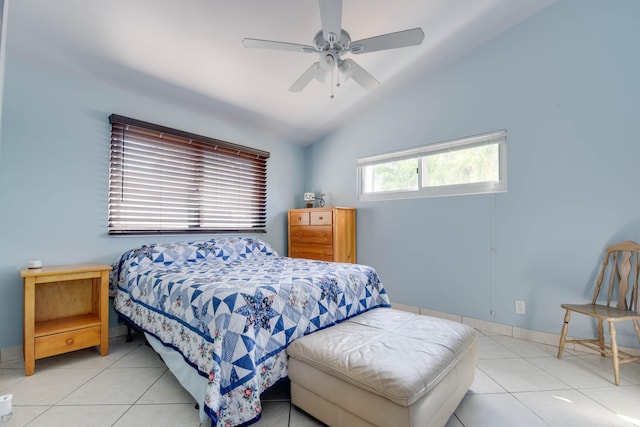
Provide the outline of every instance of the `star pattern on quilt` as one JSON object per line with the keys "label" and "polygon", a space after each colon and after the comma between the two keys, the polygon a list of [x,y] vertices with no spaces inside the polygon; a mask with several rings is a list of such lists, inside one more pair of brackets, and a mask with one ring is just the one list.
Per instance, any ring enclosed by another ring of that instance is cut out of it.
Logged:
{"label": "star pattern on quilt", "polygon": [[319,283],[319,285],[322,291],[321,298],[323,300],[327,299],[327,302],[333,301],[336,304],[338,304],[339,297],[342,293],[342,291],[338,285],[335,277],[330,279],[326,279]]}
{"label": "star pattern on quilt", "polygon": [[249,328],[253,327],[255,333],[258,334],[261,328],[271,332],[270,319],[279,315],[272,307],[274,300],[274,295],[265,296],[259,288],[254,295],[246,294],[241,294],[246,304],[235,311],[247,317],[244,332],[248,332]]}
{"label": "star pattern on quilt", "polygon": [[131,256],[140,260],[143,258],[148,258],[149,260],[153,260],[154,258],[154,254],[158,252],[155,249],[155,245],[151,244],[153,245],[145,245],[132,251],[131,252]]}
{"label": "star pattern on quilt", "polygon": [[215,242],[209,241],[205,241],[201,242],[197,242],[194,246],[196,247],[197,251],[197,256],[200,258],[207,258],[207,256],[211,254],[215,254],[216,245]]}
{"label": "star pattern on quilt", "polygon": [[197,323],[197,327],[205,334],[210,335],[209,325],[213,318],[208,313],[208,311],[210,304],[206,303],[201,307],[191,306],[193,312],[194,318]]}

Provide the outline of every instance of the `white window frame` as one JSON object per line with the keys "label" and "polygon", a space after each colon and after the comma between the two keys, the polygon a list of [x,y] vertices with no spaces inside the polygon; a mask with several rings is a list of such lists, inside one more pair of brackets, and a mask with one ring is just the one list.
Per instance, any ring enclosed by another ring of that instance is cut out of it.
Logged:
{"label": "white window frame", "polygon": [[[410,149],[361,158],[357,160],[358,169],[357,174],[357,192],[359,201],[374,201],[398,199],[423,198],[507,192],[507,186],[506,129],[493,132],[440,142]],[[424,187],[422,185],[422,163],[421,158],[429,155],[483,146],[497,144],[499,149],[499,181]],[[418,190],[402,190],[371,192],[365,192],[365,176],[367,167],[390,162],[418,158]]]}

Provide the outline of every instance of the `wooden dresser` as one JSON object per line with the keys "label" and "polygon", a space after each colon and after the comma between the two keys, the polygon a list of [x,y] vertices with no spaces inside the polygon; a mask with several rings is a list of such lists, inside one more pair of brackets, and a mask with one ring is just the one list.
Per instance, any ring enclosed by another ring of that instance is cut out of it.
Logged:
{"label": "wooden dresser", "polygon": [[355,208],[335,207],[295,209],[289,210],[288,245],[288,257],[312,259],[326,261],[356,263],[356,235]]}

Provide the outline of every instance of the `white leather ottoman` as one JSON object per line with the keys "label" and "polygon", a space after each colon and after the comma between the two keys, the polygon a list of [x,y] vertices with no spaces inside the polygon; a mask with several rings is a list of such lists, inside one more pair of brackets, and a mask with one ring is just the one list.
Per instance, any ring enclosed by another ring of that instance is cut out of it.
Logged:
{"label": "white leather ottoman", "polygon": [[476,358],[475,331],[466,325],[446,320],[385,308],[372,310],[334,326],[297,339],[287,347],[292,403],[316,418],[333,427],[380,426],[444,426],[473,382]]}

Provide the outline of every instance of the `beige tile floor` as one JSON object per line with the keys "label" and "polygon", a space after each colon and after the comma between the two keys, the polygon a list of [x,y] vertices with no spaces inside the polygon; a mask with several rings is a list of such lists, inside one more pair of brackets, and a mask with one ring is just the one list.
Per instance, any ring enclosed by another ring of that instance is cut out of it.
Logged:
{"label": "beige tile floor", "polygon": [[[556,347],[500,335],[480,332],[478,339],[479,355],[474,383],[446,427],[553,426],[640,426],[640,363],[621,366],[621,383],[619,387],[613,386],[610,360],[592,354],[570,351],[560,361],[556,357]],[[139,339],[127,344],[123,339],[111,340],[109,356],[101,357],[94,348],[37,361],[35,375],[25,378],[22,361],[0,363],[0,394],[10,393],[14,394],[14,412],[11,420],[1,426],[201,426],[193,399],[185,392],[155,353]],[[262,427],[273,426],[310,427],[323,425],[290,404],[288,390],[285,384],[264,396],[263,419],[254,425]]]}

